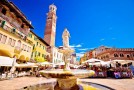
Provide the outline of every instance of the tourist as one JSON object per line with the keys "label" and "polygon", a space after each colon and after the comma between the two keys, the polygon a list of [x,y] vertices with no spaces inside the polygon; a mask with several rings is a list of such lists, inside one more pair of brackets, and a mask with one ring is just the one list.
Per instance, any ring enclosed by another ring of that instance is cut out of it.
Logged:
{"label": "tourist", "polygon": [[130,70],[131,69],[133,75],[134,77],[134,66],[132,65],[132,61],[129,65]]}

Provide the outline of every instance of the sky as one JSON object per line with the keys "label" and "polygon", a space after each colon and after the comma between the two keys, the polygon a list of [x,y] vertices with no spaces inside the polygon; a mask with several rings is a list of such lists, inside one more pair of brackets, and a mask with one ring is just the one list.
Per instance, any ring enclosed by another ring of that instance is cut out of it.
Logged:
{"label": "sky", "polygon": [[62,35],[64,28],[67,28],[70,33],[71,37],[70,38],[70,46],[75,49],[78,59],[86,52],[90,50],[98,47],[102,45],[110,47],[125,48],[134,48],[134,0],[8,0],[11,1],[24,13],[28,20],[32,21],[32,25],[34,26],[34,30],[33,31],[39,36],[43,38],[44,36],[44,30],[46,22],[46,14],[49,10],[49,5],[54,4],[56,5],[57,9],[57,14],[56,35],[56,46],[62,46]]}

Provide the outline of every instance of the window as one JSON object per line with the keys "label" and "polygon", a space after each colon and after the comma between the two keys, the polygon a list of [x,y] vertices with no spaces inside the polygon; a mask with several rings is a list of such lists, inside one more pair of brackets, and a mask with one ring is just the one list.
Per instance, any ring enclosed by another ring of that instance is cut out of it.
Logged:
{"label": "window", "polygon": [[57,53],[57,57],[58,59],[58,55]]}
{"label": "window", "polygon": [[1,40],[2,41],[0,42],[5,44],[7,37],[8,36],[3,35]]}
{"label": "window", "polygon": [[12,33],[15,33],[16,29],[14,27],[12,30]]}
{"label": "window", "polygon": [[42,57],[44,57],[44,54],[42,54]]}
{"label": "window", "polygon": [[37,45],[38,47],[38,43],[37,41]]}
{"label": "window", "polygon": [[31,51],[31,47],[28,47],[27,51],[30,52]]}
{"label": "window", "polygon": [[8,45],[11,45],[12,39],[13,38],[9,38],[8,43]]}
{"label": "window", "polygon": [[2,34],[0,32],[0,42],[2,38]]}
{"label": "window", "polygon": [[118,57],[118,54],[114,54],[114,57]]}
{"label": "window", "polygon": [[11,47],[12,45],[14,48],[16,40],[12,39]]}
{"label": "window", "polygon": [[32,51],[31,57],[33,57],[33,53]]}
{"label": "window", "polygon": [[40,52],[39,51],[38,56],[40,56]]}
{"label": "window", "polygon": [[34,35],[34,40],[38,40],[37,39]]}
{"label": "window", "polygon": [[35,58],[37,54],[37,50],[35,53]]}
{"label": "window", "polygon": [[124,55],[122,54],[120,54],[120,57],[124,57]]}
{"label": "window", "polygon": [[25,46],[23,43],[22,48],[24,51]]}
{"label": "window", "polygon": [[106,54],[106,58],[109,58],[108,54],[107,56]]}
{"label": "window", "polygon": [[24,51],[28,50],[27,49],[27,45],[25,45],[25,47]]}
{"label": "window", "polygon": [[33,49],[34,51],[35,45],[34,43]]}
{"label": "window", "polygon": [[2,12],[5,16],[6,14],[6,9],[4,8],[3,7]]}
{"label": "window", "polygon": [[29,33],[28,35],[31,39],[32,38],[32,34]]}
{"label": "window", "polygon": [[27,46],[27,52],[29,52],[29,46]]}
{"label": "window", "polygon": [[2,21],[1,26],[3,28],[5,24],[6,21]]}
{"label": "window", "polygon": [[18,40],[17,45],[18,48],[21,48],[21,42],[22,41]]}
{"label": "window", "polygon": [[32,38],[32,34],[30,34],[31,39]]}
{"label": "window", "polygon": [[128,58],[131,56],[127,55],[127,59]]}
{"label": "window", "polygon": [[24,24],[23,25],[22,23],[21,28],[24,28]]}

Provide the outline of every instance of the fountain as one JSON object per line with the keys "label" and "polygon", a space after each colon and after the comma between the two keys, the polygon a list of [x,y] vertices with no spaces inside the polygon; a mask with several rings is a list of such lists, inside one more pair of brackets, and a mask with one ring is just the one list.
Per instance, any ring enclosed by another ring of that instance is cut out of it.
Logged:
{"label": "fountain", "polygon": [[64,59],[63,59],[65,63],[64,69],[63,70],[59,69],[51,70],[41,70],[40,73],[42,76],[49,78],[56,78],[57,80],[58,81],[47,82],[43,81],[43,83],[39,83],[36,85],[23,87],[23,88],[19,90],[98,90],[98,88],[102,90],[115,90],[111,88],[104,85],[99,84],[90,82],[84,82],[86,81],[78,82],[80,81],[76,79],[79,78],[83,78],[92,76],[96,73],[94,71],[90,70],[81,70],[75,69],[77,70],[71,70],[69,66],[69,62],[71,54],[75,51],[69,47],[69,39],[70,35],[67,29],[65,29],[62,36],[63,40],[63,48],[58,50],[64,54]]}
{"label": "fountain", "polygon": [[59,51],[63,53],[64,57],[64,59],[65,65],[63,70],[54,70],[44,71],[46,70],[40,71],[40,74],[45,77],[56,78],[57,78],[57,83],[54,88],[54,90],[78,90],[80,89],[77,84],[77,78],[83,78],[88,77],[94,75],[95,72],[91,70],[70,70],[69,63],[70,58],[72,54],[73,52],[74,54],[74,50],[70,48],[69,43],[69,39],[70,35],[67,29],[65,29],[62,35],[63,41],[63,48],[59,50]]}

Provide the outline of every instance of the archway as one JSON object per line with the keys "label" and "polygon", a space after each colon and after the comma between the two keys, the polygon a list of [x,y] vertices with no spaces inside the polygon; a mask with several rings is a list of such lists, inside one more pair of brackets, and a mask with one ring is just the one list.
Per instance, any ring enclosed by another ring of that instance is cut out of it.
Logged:
{"label": "archway", "polygon": [[13,58],[16,57],[16,59],[19,59],[19,55],[18,54],[14,54]]}
{"label": "archway", "polygon": [[5,50],[0,50],[0,56],[3,56],[12,57],[12,55],[9,51]]}
{"label": "archway", "polygon": [[19,58],[19,60],[25,60],[25,56],[23,55],[22,54]]}

